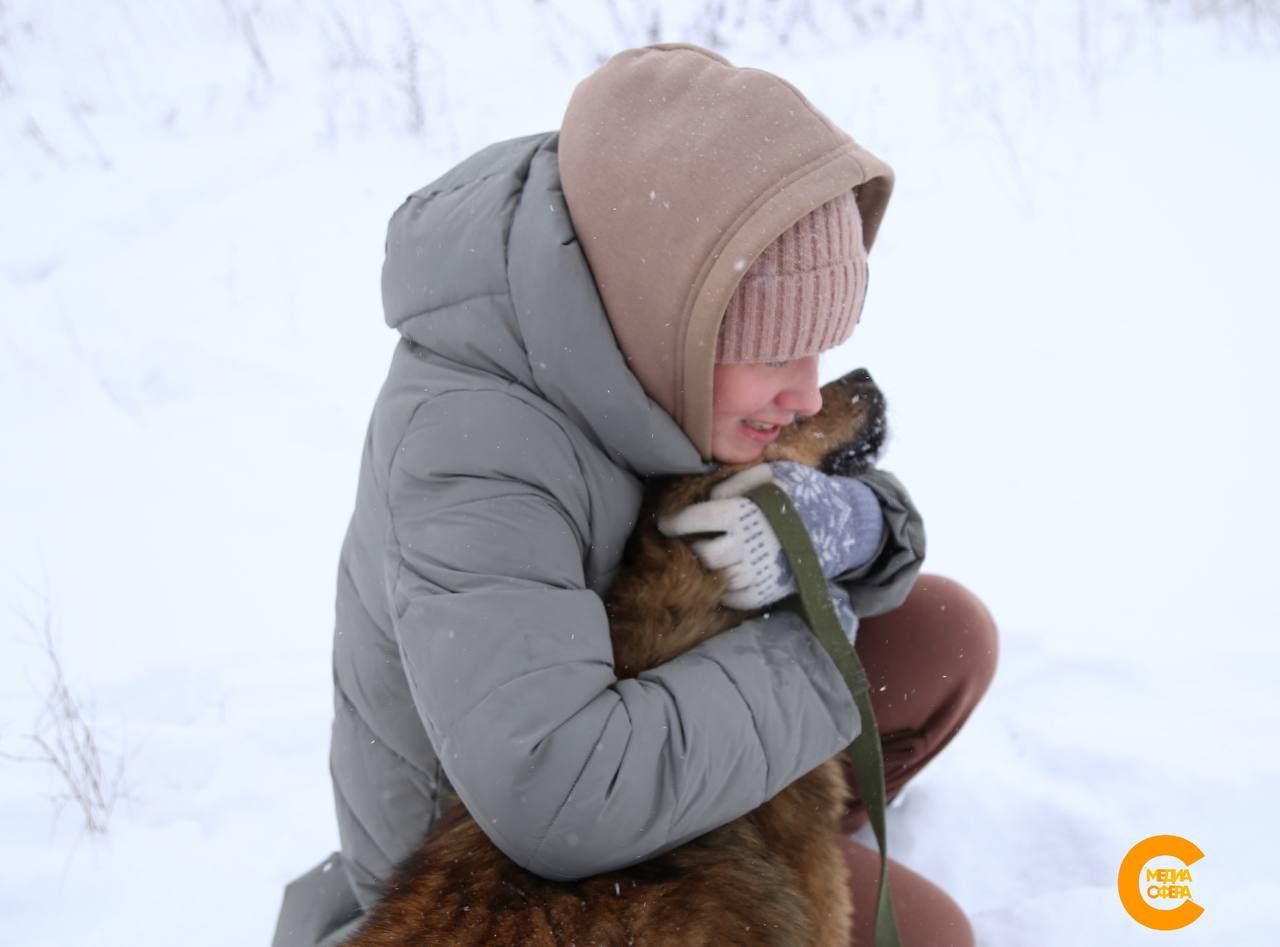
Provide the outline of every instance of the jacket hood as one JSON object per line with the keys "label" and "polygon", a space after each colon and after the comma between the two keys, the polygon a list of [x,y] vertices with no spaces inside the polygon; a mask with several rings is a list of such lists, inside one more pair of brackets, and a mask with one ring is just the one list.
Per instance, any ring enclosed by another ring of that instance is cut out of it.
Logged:
{"label": "jacket hood", "polygon": [[721,55],[691,44],[657,44],[618,53],[575,87],[559,132],[559,166],[564,198],[618,344],[645,391],[681,426],[704,460],[711,457],[712,389],[717,334],[726,306],[745,271],[772,241],[812,210],[848,190],[854,190],[862,218],[864,245],[871,248],[892,189],[893,171],[838,128],[788,82],[763,70],[736,67]]}
{"label": "jacket hood", "polygon": [[500,390],[517,399],[555,406],[557,423],[571,422],[616,462],[640,476],[691,473],[707,468],[692,442],[667,411],[648,396],[621,353],[572,225],[560,185],[556,131],[497,142],[471,155],[407,198],[392,216],[388,228],[382,274],[384,320],[412,344],[412,355],[423,363],[422,388],[406,394],[416,398],[452,390]]}

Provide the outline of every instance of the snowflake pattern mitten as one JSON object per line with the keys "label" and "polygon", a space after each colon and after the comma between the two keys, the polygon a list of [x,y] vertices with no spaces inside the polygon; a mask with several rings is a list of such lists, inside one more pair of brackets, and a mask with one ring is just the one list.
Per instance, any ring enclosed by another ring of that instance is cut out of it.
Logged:
{"label": "snowflake pattern mitten", "polygon": [[[785,461],[776,461],[769,464],[774,482],[783,488],[791,498],[808,531],[820,561],[824,575],[829,579],[866,563],[879,547],[884,526],[882,510],[878,499],[870,487],[855,478],[829,475],[803,464]],[[784,553],[778,552],[777,567],[783,575],[781,582],[794,588],[794,579]]]}
{"label": "snowflake pattern mitten", "polygon": [[799,463],[773,462],[750,467],[720,482],[711,490],[711,498],[658,521],[658,529],[667,536],[680,537],[711,533],[712,538],[688,540],[706,568],[723,571],[728,583],[722,604],[741,610],[754,609],[794,594],[797,588],[782,546],[762,510],[744,495],[763,482],[772,482],[781,488],[791,500],[813,542],[824,576],[829,580],[870,560],[878,551],[885,527],[879,499],[869,486],[854,478],[827,475]]}

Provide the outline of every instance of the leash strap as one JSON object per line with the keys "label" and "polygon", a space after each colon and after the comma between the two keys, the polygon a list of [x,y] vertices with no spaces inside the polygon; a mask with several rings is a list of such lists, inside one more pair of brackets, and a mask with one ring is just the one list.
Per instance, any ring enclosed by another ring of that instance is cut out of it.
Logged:
{"label": "leash strap", "polygon": [[902,947],[890,896],[885,819],[885,788],[882,749],[869,694],[869,683],[854,648],[846,638],[827,589],[827,581],[807,530],[785,491],[773,483],[763,483],[745,495],[758,505],[778,537],[796,580],[803,617],[835,663],[853,696],[862,724],[860,736],[848,748],[860,797],[867,810],[879,845],[881,865],[875,924],[874,947]]}

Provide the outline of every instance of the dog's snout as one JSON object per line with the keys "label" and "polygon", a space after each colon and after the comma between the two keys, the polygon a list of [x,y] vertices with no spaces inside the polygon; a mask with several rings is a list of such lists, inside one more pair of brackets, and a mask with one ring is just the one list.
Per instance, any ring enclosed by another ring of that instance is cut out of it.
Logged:
{"label": "dog's snout", "polygon": [[851,381],[859,383],[873,383],[872,377],[866,368],[858,368],[849,375]]}

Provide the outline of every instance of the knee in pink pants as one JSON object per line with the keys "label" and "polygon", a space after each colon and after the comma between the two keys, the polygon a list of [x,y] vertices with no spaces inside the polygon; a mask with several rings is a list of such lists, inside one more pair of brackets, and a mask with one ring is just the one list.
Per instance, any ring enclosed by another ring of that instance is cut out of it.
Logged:
{"label": "knee in pink pants", "polygon": [[[887,798],[891,798],[953,739],[991,684],[998,659],[998,635],[994,620],[980,598],[956,581],[940,576],[922,573],[901,607],[861,622],[855,647],[867,675],[883,750]],[[926,879],[891,859],[890,884],[904,947],[973,947],[974,934],[962,910],[947,894]],[[855,907],[854,944],[871,945],[879,871],[879,853],[847,837],[870,818],[858,800],[851,769],[845,767],[855,799],[846,812],[842,827]]]}

